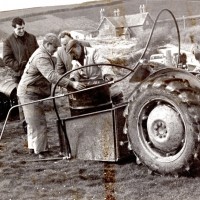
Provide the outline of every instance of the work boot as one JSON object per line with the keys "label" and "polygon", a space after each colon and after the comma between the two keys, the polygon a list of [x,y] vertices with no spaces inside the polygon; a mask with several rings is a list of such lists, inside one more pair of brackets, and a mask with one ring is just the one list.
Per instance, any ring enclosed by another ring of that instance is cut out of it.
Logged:
{"label": "work boot", "polygon": [[31,154],[29,155],[34,154],[34,149],[29,149],[29,154]]}
{"label": "work boot", "polygon": [[38,155],[39,157],[39,159],[43,159],[51,155],[50,154],[49,148],[48,150],[40,152]]}
{"label": "work boot", "polygon": [[38,154],[39,158],[40,159],[44,159],[46,157],[44,153],[45,152],[42,152]]}

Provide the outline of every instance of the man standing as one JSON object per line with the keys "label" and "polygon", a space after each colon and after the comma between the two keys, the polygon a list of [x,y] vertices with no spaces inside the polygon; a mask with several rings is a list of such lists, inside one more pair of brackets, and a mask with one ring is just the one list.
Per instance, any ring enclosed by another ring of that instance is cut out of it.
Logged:
{"label": "man standing", "polygon": [[[54,63],[52,56],[60,45],[60,42],[56,35],[52,33],[47,33],[43,40],[43,44],[36,50],[30,58],[26,66],[25,70],[23,74],[17,90],[17,94],[21,103],[24,104],[32,101],[39,100],[43,98],[48,97],[51,93],[51,83],[55,84],[62,77],[56,73]],[[44,158],[45,153],[48,149],[47,138],[47,125],[44,110],[44,106],[42,102],[31,104],[23,106],[23,110],[28,127],[28,144],[29,152],[39,155],[39,158]],[[75,89],[79,90],[85,88],[84,84],[78,82],[72,81],[64,77],[59,83],[58,85],[62,87],[66,88],[70,86]]]}
{"label": "man standing", "polygon": [[24,70],[25,66],[33,52],[38,48],[38,44],[35,36],[25,31],[25,23],[23,19],[19,17],[17,17],[12,20],[12,27],[14,28],[14,32],[3,42],[3,60],[4,64],[13,70],[13,76],[12,74],[13,81],[18,84],[20,80]]}
{"label": "man standing", "polygon": [[61,43],[61,47],[59,49],[58,47],[57,55],[57,59],[56,68],[57,72],[61,75],[72,69],[72,65],[71,62],[72,60],[70,54],[66,53],[66,47],[69,41],[73,39],[69,33],[67,32],[61,32],[58,37],[59,38]]}
{"label": "man standing", "polygon": [[[4,65],[9,67],[12,71],[12,78],[15,83],[18,84],[24,71],[25,65],[27,64],[28,60],[33,53],[38,47],[38,44],[35,36],[25,31],[25,23],[23,19],[19,17],[17,17],[12,20],[12,26],[14,29],[13,33],[3,42],[3,59]],[[19,109],[19,116],[20,120],[22,120],[23,127],[26,133],[26,123],[24,120],[24,116],[22,111],[20,107]]]}

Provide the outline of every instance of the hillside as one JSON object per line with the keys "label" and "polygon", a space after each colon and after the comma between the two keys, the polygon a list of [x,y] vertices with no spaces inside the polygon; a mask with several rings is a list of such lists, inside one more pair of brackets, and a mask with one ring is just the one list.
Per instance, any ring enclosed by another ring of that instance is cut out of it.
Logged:
{"label": "hillside", "polygon": [[[85,30],[94,30],[98,27],[100,16],[99,12],[101,8],[104,8],[107,16],[113,15],[113,9],[119,8],[122,14],[131,14],[138,13],[140,4],[147,4],[147,10],[154,20],[160,10],[165,8],[169,9],[174,13],[176,17],[195,15],[199,14],[200,1],[176,0],[170,0],[166,1],[162,0],[120,0],[108,1],[102,0],[104,1],[86,3],[78,5],[48,7],[40,8],[35,8],[19,10],[3,12],[0,13],[0,40],[4,39],[12,30],[10,23],[11,19],[16,16],[20,16],[24,18],[27,23],[26,27],[27,31],[31,32],[37,36],[41,36],[48,32],[53,32],[57,33],[63,29],[72,30],[76,30],[80,29]],[[162,18],[169,18],[168,14],[160,16]]]}

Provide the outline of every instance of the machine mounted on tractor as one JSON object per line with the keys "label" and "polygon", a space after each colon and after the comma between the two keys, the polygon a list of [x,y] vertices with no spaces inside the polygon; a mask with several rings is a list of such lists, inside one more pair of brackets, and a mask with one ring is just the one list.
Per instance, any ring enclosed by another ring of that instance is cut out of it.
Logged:
{"label": "machine mounted on tractor", "polygon": [[[88,160],[93,160],[115,162],[127,157],[133,153],[138,159],[152,171],[162,174],[176,174],[188,171],[190,167],[199,156],[200,128],[200,82],[196,72],[191,72],[181,68],[167,67],[161,64],[154,64],[150,62],[143,63],[139,62],[132,68],[116,65],[109,65],[113,67],[122,68],[130,71],[126,76],[117,81],[91,85],[87,88],[81,91],[71,91],[65,95],[69,97],[69,101],[71,113],[71,117],[61,118],[57,109],[55,92],[57,85],[55,85],[52,97],[58,119],[57,124],[59,136],[61,153],[68,158],[74,158]],[[112,103],[109,92],[109,87],[127,77],[131,75],[130,82],[137,83],[127,101],[116,105]],[[169,12],[174,19],[178,34],[179,44],[180,44],[180,39],[178,27],[174,16],[169,10],[165,9],[160,12],[155,22],[163,11]],[[63,77],[69,75],[74,69],[61,76]],[[140,60],[144,58],[145,50],[141,56]],[[84,66],[77,69],[79,69],[93,66]],[[153,29],[148,42],[150,41],[154,28]],[[98,63],[100,66],[105,64]],[[180,45],[179,46],[179,55],[180,53]],[[148,43],[145,49],[147,49]]]}

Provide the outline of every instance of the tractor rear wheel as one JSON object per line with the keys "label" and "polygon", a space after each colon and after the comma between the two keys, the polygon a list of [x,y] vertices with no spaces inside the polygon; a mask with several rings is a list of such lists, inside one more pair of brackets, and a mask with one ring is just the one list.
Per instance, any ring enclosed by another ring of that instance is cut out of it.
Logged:
{"label": "tractor rear wheel", "polygon": [[164,174],[176,174],[189,169],[194,160],[198,155],[199,121],[200,109],[198,91],[190,86],[189,82],[184,80],[166,77],[162,77],[144,83],[134,92],[132,100],[129,105],[128,126],[128,132],[133,151],[138,157],[142,163],[149,167],[152,171]]}

